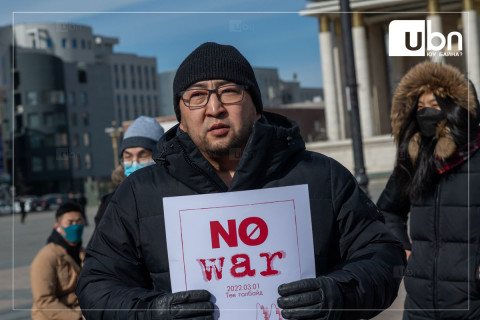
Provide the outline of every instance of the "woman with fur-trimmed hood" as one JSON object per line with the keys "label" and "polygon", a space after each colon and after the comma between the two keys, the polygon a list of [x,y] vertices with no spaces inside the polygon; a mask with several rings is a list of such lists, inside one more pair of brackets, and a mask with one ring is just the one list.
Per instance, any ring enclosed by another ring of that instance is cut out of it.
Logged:
{"label": "woman with fur-trimmed hood", "polygon": [[[392,130],[397,146],[396,167],[376,205],[384,212],[386,223],[401,241],[409,257],[405,277],[406,296],[404,319],[480,319],[480,284],[479,277],[480,255],[480,164],[479,103],[473,86],[459,70],[451,66],[430,62],[423,62],[412,68],[401,80],[394,94],[391,113]],[[407,232],[407,218],[410,218],[410,239]]]}

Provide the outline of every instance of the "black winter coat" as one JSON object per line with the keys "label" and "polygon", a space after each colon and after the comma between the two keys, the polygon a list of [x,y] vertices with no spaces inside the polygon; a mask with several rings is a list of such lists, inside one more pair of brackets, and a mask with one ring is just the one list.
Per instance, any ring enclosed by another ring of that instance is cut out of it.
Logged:
{"label": "black winter coat", "polygon": [[338,319],[352,319],[372,317],[390,305],[396,297],[405,262],[405,256],[401,245],[385,226],[381,215],[375,206],[361,190],[352,175],[337,162],[321,154],[306,151],[296,124],[281,116],[266,113],[255,125],[230,186],[226,186],[186,133],[176,127],[167,132],[158,143],[158,151],[154,156],[156,165],[141,169],[130,175],[118,188],[87,249],[87,256],[77,288],[77,293],[83,311],[87,319],[151,319],[150,306],[154,297],[171,291],[163,212],[162,198],[166,197],[247,190],[304,184],[308,184],[313,232],[316,274],[330,277],[336,281],[337,287],[325,290],[337,291],[338,296],[326,296],[327,308],[344,309],[368,309],[335,314]]}
{"label": "black winter coat", "polygon": [[[378,207],[384,212],[387,225],[402,242],[405,249],[412,250],[405,274],[405,286],[408,293],[406,298],[404,319],[480,319],[480,283],[478,278],[480,262],[480,151],[476,151],[468,161],[442,175],[435,190],[422,200],[410,203],[409,199],[402,197],[392,176],[377,203]],[[408,214],[410,218],[410,229],[411,245],[407,232],[407,224]],[[424,311],[408,311],[408,309],[424,309]]]}

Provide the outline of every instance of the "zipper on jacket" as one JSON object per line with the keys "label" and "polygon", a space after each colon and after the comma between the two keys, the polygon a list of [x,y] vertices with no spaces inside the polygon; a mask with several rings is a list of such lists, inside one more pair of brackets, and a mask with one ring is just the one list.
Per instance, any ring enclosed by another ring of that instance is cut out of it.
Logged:
{"label": "zipper on jacket", "polygon": [[434,216],[434,246],[435,244],[434,252],[434,256],[433,275],[434,279],[433,280],[433,305],[434,311],[438,309],[437,300],[437,265],[439,246],[438,240],[439,216],[439,196],[440,192],[439,191],[440,187],[441,186],[437,185],[435,192]]}
{"label": "zipper on jacket", "polygon": [[182,151],[182,153],[186,162],[192,167],[205,177],[216,186],[219,191],[222,192],[224,191],[223,188],[202,169],[191,160],[188,155],[186,151],[182,145],[180,144],[182,143],[178,143]]}

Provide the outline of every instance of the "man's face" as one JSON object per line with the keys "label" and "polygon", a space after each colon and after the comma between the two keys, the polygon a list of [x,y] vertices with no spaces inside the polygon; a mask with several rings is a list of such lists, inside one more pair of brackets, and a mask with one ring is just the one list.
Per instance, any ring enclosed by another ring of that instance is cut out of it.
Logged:
{"label": "man's face", "polygon": [[124,162],[132,162],[136,161],[137,163],[154,161],[153,160],[151,151],[142,147],[130,147],[132,148],[127,148],[123,151],[122,158]]}
{"label": "man's face", "polygon": [[[55,224],[55,228],[56,228],[58,232],[64,236],[66,235],[66,232],[62,229],[68,227],[74,224],[79,224],[83,225],[84,221],[82,216],[80,212],[74,211],[70,211],[60,216]],[[63,228],[58,228],[61,227]]]}
{"label": "man's face", "polygon": [[[220,155],[225,155],[229,153],[231,149],[244,147],[252,131],[254,122],[260,118],[260,114],[256,112],[255,106],[249,93],[245,90],[243,100],[234,104],[222,104],[214,93],[211,94],[207,104],[204,108],[189,109],[184,103],[181,98],[179,102],[181,117],[180,127],[183,131],[187,132],[193,141],[202,153],[214,158]],[[223,80],[209,80],[197,82],[187,89],[215,89],[227,85],[234,85],[234,83]]]}

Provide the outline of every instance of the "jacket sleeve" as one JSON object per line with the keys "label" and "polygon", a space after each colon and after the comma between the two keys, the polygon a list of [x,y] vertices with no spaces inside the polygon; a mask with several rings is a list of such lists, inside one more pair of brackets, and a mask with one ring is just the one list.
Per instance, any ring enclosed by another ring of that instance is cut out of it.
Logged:
{"label": "jacket sleeve", "polygon": [[56,320],[62,320],[81,319],[81,314],[79,309],[72,309],[60,300],[57,293],[58,282],[57,267],[57,261],[55,255],[48,252],[44,247],[35,258],[32,263],[30,269],[30,275],[32,292],[33,304],[37,310],[36,312],[40,312],[49,319]]}
{"label": "jacket sleeve", "polygon": [[408,235],[407,228],[408,215],[410,206],[410,202],[407,196],[403,195],[396,186],[394,173],[392,174],[389,179],[385,188],[377,201],[377,205],[385,217],[385,223],[390,230],[400,241],[405,250],[411,250],[411,243]]}
{"label": "jacket sleeve", "polygon": [[325,276],[334,280],[340,289],[343,298],[338,301],[327,301],[330,308],[344,310],[336,315],[335,319],[348,319],[371,318],[390,306],[397,295],[406,262],[405,253],[398,241],[386,227],[381,213],[360,188],[352,175],[342,166],[335,161],[331,159],[331,189],[333,209],[336,215],[339,238],[339,251],[342,262]]}
{"label": "jacket sleeve", "polygon": [[93,237],[87,248],[85,261],[76,290],[83,313],[87,319],[151,319],[149,308],[154,297],[158,296],[161,292],[153,290],[151,278],[144,262],[139,241],[140,237],[137,216],[135,195],[127,179],[117,190],[97,228]]}

